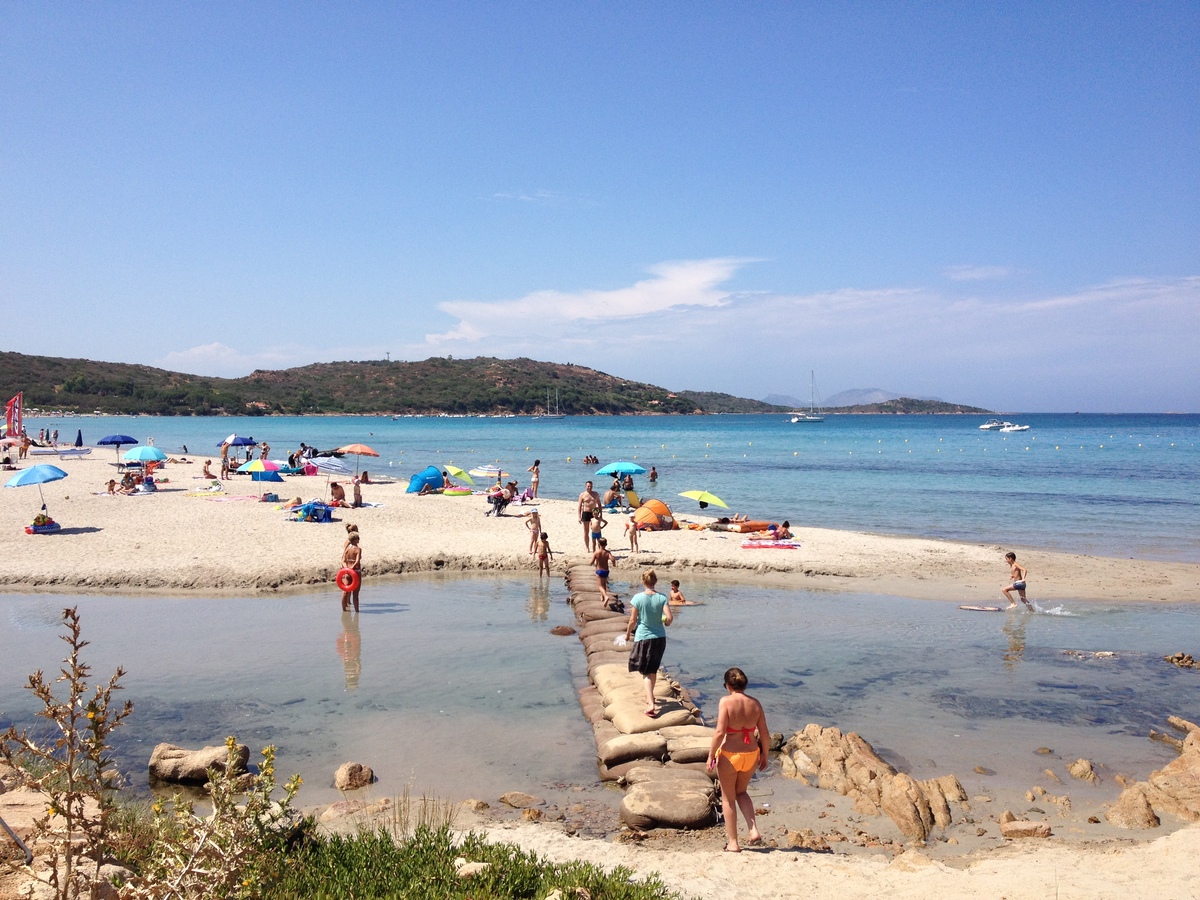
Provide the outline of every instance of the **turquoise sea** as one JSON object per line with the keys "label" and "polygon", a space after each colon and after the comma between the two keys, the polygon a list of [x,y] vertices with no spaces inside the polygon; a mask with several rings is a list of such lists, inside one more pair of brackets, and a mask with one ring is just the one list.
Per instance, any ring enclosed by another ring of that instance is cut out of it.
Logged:
{"label": "turquoise sea", "polygon": [[628,458],[661,473],[655,489],[638,480],[643,499],[653,495],[684,512],[697,509],[678,492],[705,488],[723,498],[734,511],[795,524],[1050,548],[1121,557],[1200,561],[1200,415],[1029,414],[1008,417],[1032,430],[1008,435],[978,430],[986,416],[828,416],[824,423],[792,424],[786,416],[495,418],[286,417],[272,418],[75,418],[58,421],[28,419],[27,428],[56,427],[66,442],[82,427],[85,444],[115,432],[150,440],[166,451],[215,454],[220,440],[231,432],[268,440],[277,459],[303,442],[324,449],[355,442],[367,443],[382,455],[366,465],[403,479],[428,465],[498,463],[527,483],[526,470],[536,457],[542,461],[542,496],[574,499],[593,470],[579,462],[588,453],[605,463]]}
{"label": "turquoise sea", "polygon": [[[152,746],[163,739],[197,747],[235,733],[251,744],[277,743],[282,768],[305,775],[304,802],[335,800],[329,781],[336,765],[352,757],[377,766],[382,795],[410,786],[449,797],[491,796],[516,787],[546,794],[594,779],[591,735],[574,698],[586,675],[578,641],[549,635],[551,625],[572,621],[562,583],[516,573],[460,577],[436,575],[383,579],[368,586],[359,619],[340,616],[331,590],[256,598],[0,595],[0,723],[37,724],[22,682],[36,668],[52,670],[62,651],[57,620],[63,604],[79,602],[97,675],[124,664],[135,715],[118,740],[118,759],[138,787]],[[270,441],[276,458],[305,442],[325,448],[361,441],[381,452],[367,467],[401,479],[428,465],[499,463],[520,476],[540,457],[543,496],[574,498],[593,469],[578,462],[584,454],[657,466],[659,485],[642,493],[694,510],[677,492],[702,487],[725,498],[734,510],[800,524],[1174,560],[1200,561],[1200,416],[1032,415],[1014,418],[1033,427],[1020,435],[979,431],[976,417],[831,417],[821,424],[793,425],[783,416],[723,416],[688,418],[446,419],[427,418],[67,419],[56,423],[62,440],[124,432],[173,452],[211,451],[232,430]],[[706,605],[684,610],[671,632],[666,663],[713,710],[723,669],[745,667],[775,729],[788,731],[813,721],[863,733],[890,761],[922,778],[954,771],[972,793],[1025,789],[1044,780],[1042,770],[1085,755],[1107,768],[1102,787],[1072,791],[1076,806],[1111,799],[1118,770],[1142,779],[1173,754],[1145,737],[1171,714],[1198,719],[1196,674],[1166,665],[1160,657],[1179,650],[1196,653],[1200,605],[1070,603],[1038,613],[962,613],[952,604],[859,594],[730,585],[688,575],[684,592]],[[770,775],[760,789],[785,792],[794,786]]]}

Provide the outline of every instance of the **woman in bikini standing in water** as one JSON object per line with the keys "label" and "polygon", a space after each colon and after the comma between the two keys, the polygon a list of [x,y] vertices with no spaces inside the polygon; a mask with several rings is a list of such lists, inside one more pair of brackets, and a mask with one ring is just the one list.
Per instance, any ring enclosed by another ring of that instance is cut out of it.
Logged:
{"label": "woman in bikini standing in water", "polygon": [[720,699],[716,729],[708,757],[708,770],[716,769],[720,786],[727,839],[724,851],[740,852],[737,834],[737,812],[739,808],[748,826],[747,845],[761,843],[761,836],[757,828],[753,801],[746,791],[755,770],[764,771],[768,768],[769,733],[763,708],[757,700],[743,693],[749,680],[740,668],[730,668],[723,676],[728,695]]}

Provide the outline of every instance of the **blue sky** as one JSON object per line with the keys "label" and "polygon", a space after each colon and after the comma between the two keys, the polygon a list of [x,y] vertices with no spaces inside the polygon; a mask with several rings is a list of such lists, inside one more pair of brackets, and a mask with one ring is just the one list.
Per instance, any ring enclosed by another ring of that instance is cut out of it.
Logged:
{"label": "blue sky", "polygon": [[1014,411],[1200,411],[1200,4],[1180,3],[355,3],[6,3],[0,14],[0,349],[155,365],[219,376],[332,360],[490,355],[571,362],[676,389],[807,395],[810,368],[822,394],[866,386]]}

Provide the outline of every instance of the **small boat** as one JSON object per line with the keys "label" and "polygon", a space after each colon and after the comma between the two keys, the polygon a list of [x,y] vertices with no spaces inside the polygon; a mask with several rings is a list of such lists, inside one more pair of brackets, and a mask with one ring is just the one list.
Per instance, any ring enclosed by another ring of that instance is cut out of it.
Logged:
{"label": "small boat", "polygon": [[1029,431],[1032,426],[1026,425],[1022,425],[1010,423],[1007,423],[999,429],[1001,433],[1012,433]]}
{"label": "small boat", "polygon": [[800,411],[794,411],[791,416],[791,424],[806,423],[818,423],[824,421],[824,417],[818,414],[818,411],[815,405],[815,374],[810,369],[810,408],[808,412]]}
{"label": "small boat", "polygon": [[998,431],[1012,424],[1008,422],[993,418],[987,422],[979,426],[979,430],[994,430]]}
{"label": "small boat", "polygon": [[91,448],[80,448],[66,446],[62,447],[31,447],[28,451],[30,455],[47,456],[56,456],[62,458],[78,457],[87,455],[92,452]]}

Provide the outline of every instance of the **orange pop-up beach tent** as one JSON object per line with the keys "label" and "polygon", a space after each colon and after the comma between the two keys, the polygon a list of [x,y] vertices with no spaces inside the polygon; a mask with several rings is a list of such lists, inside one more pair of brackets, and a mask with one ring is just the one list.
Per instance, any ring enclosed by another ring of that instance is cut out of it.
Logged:
{"label": "orange pop-up beach tent", "polygon": [[638,528],[644,530],[672,530],[680,527],[673,517],[670,508],[660,500],[651,499],[644,502],[634,513],[634,520]]}

